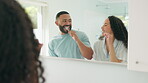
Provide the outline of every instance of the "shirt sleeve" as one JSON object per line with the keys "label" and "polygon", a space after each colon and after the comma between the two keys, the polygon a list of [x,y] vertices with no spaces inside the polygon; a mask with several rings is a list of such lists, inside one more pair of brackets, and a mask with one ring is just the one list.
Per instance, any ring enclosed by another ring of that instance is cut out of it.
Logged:
{"label": "shirt sleeve", "polygon": [[125,62],[127,62],[127,48],[126,48],[123,46],[122,45],[120,49],[117,54],[118,55],[120,55],[116,57],[121,60],[122,60],[123,64]]}
{"label": "shirt sleeve", "polygon": [[91,47],[89,40],[87,36],[84,32],[82,32],[81,39],[81,40],[83,43],[84,44],[89,47]]}
{"label": "shirt sleeve", "polygon": [[55,54],[54,49],[54,44],[52,42],[54,41],[50,41],[48,45],[49,51],[48,51],[50,56],[57,57],[59,57]]}

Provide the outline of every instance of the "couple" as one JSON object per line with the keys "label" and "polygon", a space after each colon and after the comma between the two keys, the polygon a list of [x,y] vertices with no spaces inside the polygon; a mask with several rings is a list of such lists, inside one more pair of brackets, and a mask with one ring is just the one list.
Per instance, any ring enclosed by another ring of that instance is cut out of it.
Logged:
{"label": "couple", "polygon": [[94,45],[94,52],[92,49],[88,38],[85,33],[84,33],[80,31],[72,30],[72,20],[68,12],[64,11],[60,11],[56,16],[56,19],[55,24],[59,27],[60,31],[61,31],[59,35],[55,36],[49,43],[49,54],[50,56],[59,57],[71,58],[84,59],[82,58],[90,59],[94,58],[96,60],[103,61],[122,62],[126,62],[127,52],[127,44],[128,34],[126,29],[122,21],[118,18],[114,16],[109,16],[105,21],[103,26],[102,27],[102,31],[103,31],[102,35],[99,40]]}

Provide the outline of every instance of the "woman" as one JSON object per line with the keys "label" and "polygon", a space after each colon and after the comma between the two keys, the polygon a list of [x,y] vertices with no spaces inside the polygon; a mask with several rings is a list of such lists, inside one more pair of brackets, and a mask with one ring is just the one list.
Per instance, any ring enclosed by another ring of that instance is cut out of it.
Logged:
{"label": "woman", "polygon": [[95,60],[102,61],[108,61],[121,63],[122,62],[126,62],[127,60],[127,53],[128,37],[128,33],[125,26],[124,25],[122,21],[118,18],[114,16],[109,16],[105,21],[103,26],[102,27],[102,33],[103,31],[102,35],[96,43],[95,41],[94,48],[94,53],[93,57]]}
{"label": "woman", "polygon": [[[0,0],[0,83],[39,83],[44,83],[43,70],[41,63],[38,58],[39,58],[37,54],[39,54],[37,49],[35,48],[38,47],[36,43],[35,45],[35,41],[34,37],[32,24],[28,16],[25,12],[23,8],[15,1],[17,0]],[[41,80],[38,79],[41,78]],[[40,82],[41,81],[43,82]]]}

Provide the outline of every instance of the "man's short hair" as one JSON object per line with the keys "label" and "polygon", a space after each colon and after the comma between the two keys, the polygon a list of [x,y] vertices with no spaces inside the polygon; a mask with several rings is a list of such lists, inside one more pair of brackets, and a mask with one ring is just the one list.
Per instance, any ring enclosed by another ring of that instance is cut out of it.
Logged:
{"label": "man's short hair", "polygon": [[61,15],[66,14],[70,14],[66,11],[59,11],[61,12],[57,13],[56,17],[56,21],[60,16]]}

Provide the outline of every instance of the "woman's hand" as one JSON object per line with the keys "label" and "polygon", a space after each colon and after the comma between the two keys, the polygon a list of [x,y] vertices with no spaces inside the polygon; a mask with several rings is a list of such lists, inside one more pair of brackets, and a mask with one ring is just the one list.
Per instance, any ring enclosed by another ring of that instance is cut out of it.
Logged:
{"label": "woman's hand", "polygon": [[106,45],[108,48],[108,50],[113,46],[114,40],[115,39],[113,34],[107,33],[103,33],[103,37],[104,35],[106,39]]}

